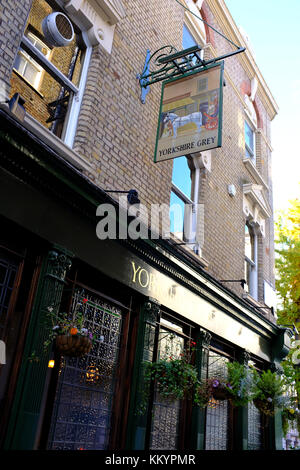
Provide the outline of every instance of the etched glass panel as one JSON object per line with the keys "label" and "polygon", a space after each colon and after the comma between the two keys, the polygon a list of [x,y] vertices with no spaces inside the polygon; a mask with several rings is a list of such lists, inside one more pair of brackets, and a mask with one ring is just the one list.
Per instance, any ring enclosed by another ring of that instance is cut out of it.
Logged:
{"label": "etched glass panel", "polygon": [[[171,402],[167,400],[156,391],[154,395],[153,410],[153,415],[150,440],[150,449],[165,450],[178,449],[179,425],[180,419],[181,403],[179,399]],[[169,357],[178,358],[184,347],[184,339],[175,333],[170,334],[168,330],[161,328],[159,335],[159,358],[167,358]]]}
{"label": "etched glass panel", "polygon": [[258,450],[262,449],[262,434],[261,415],[260,411],[256,408],[252,401],[248,405],[248,450]]}
{"label": "etched glass panel", "polygon": [[[94,338],[92,349],[85,356],[78,358],[62,358],[61,363],[51,426],[48,448],[59,450],[77,450],[81,449],[92,450],[106,449],[108,444],[113,396],[115,388],[116,372],[119,361],[119,349],[121,332],[122,318],[120,309],[108,304],[94,294],[84,293],[77,291],[73,298],[72,309],[78,308],[84,314],[84,327],[92,331]],[[82,303],[84,297],[86,301]]]}
{"label": "etched glass panel", "polygon": [[[206,412],[206,423],[205,446],[205,450],[227,450],[228,446],[228,430],[229,408],[228,401],[211,400]],[[214,352],[210,351],[208,361],[208,377],[226,377],[227,370],[226,363],[228,359]]]}

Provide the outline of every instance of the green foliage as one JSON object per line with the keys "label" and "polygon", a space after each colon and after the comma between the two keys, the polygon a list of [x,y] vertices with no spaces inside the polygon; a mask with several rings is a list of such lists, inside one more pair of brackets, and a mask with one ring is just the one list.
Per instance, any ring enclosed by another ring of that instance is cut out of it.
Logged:
{"label": "green foliage", "polygon": [[275,411],[275,407],[279,408],[283,408],[287,400],[287,399],[284,395],[285,393],[286,381],[284,377],[280,377],[275,373],[268,369],[267,371],[263,371],[260,375],[257,371],[253,370],[254,377],[253,400],[256,407],[260,409],[260,411],[267,415],[273,415]]}
{"label": "green foliage", "polygon": [[223,378],[217,376],[209,378],[200,382],[196,389],[195,402],[198,406],[203,407],[207,406],[211,398],[220,399],[230,399],[235,406],[245,406],[251,399],[251,392],[253,385],[252,370],[248,367],[235,361],[227,363],[227,377]]}
{"label": "green foliage", "polygon": [[46,321],[49,331],[47,339],[44,342],[44,349],[46,352],[53,341],[58,335],[86,336],[93,340],[93,335],[88,329],[84,328],[84,323],[85,319],[83,311],[80,310],[83,304],[87,303],[89,301],[87,299],[83,299],[82,302],[77,302],[75,310],[71,313],[61,312],[57,313],[54,308],[55,307],[49,306],[47,309]]}
{"label": "green foliage", "polygon": [[233,404],[237,406],[245,406],[252,398],[251,394],[253,389],[254,384],[253,379],[253,371],[249,367],[242,364],[236,361],[227,363],[227,383],[226,387],[231,397]]}
{"label": "green foliage", "polygon": [[278,295],[281,301],[281,305],[277,311],[278,317],[278,323],[284,325],[295,324],[300,326],[300,201],[297,199],[290,202],[290,206],[287,212],[280,212],[276,225],[276,250],[277,256],[275,261],[277,274],[276,287]]}
{"label": "green foliage", "polygon": [[145,381],[156,381],[159,393],[165,398],[176,399],[182,399],[186,394],[194,386],[197,381],[197,372],[194,366],[185,362],[183,358],[178,359],[162,360],[154,363],[148,363],[145,372]]}
{"label": "green foliage", "polygon": [[192,395],[192,389],[197,382],[198,376],[196,368],[191,364],[189,362],[190,355],[186,352],[183,352],[179,358],[169,357],[152,363],[148,362],[144,363],[144,379],[139,413],[143,414],[146,410],[148,404],[151,388],[151,384],[155,384],[158,392],[165,400],[172,401],[179,399],[179,400]]}
{"label": "green foliage", "polygon": [[201,408],[205,408],[208,405],[212,395],[213,379],[208,379],[206,380],[202,380],[198,382],[196,387],[195,390],[194,403]]}
{"label": "green foliage", "polygon": [[296,422],[296,424],[299,434],[300,428],[300,411],[296,408],[291,406],[282,410],[282,424],[283,434],[285,438],[290,428],[290,423],[292,423]]}
{"label": "green foliage", "polygon": [[282,360],[281,365],[283,369],[286,382],[287,386],[292,387],[295,392],[297,401],[299,404],[300,390],[300,367],[294,363],[294,355],[296,354],[297,357],[299,357],[299,346],[292,346],[290,352],[283,362]]}

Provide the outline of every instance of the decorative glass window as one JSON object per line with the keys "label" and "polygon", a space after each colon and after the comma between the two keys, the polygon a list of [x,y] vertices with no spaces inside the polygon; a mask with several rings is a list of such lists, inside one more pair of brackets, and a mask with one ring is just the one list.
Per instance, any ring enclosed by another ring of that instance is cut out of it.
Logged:
{"label": "decorative glass window", "polygon": [[[169,401],[162,397],[157,390],[155,391],[153,403],[151,429],[150,440],[150,450],[165,450],[178,449],[178,445],[180,430],[180,415],[182,408],[182,404],[180,400]],[[178,332],[178,326],[161,318],[161,327],[159,332],[158,353],[158,359],[164,359],[167,357],[171,356],[179,359],[184,347],[184,338],[180,334],[183,334],[181,327],[178,334],[174,333],[175,327]],[[172,333],[167,329],[169,326],[173,329]],[[166,329],[162,327],[165,323]]]}
{"label": "decorative glass window", "polygon": [[245,121],[245,155],[246,157],[251,159],[254,164],[256,163],[255,148],[255,132],[253,128],[249,123],[248,121]]}
{"label": "decorative glass window", "polygon": [[47,448],[54,450],[103,450],[108,448],[112,417],[113,401],[116,391],[116,384],[118,375],[120,354],[120,345],[122,334],[122,326],[123,312],[116,306],[107,302],[98,295],[88,290],[77,289],[74,294],[72,301],[72,312],[78,304],[84,297],[88,301],[80,308],[84,319],[84,327],[92,331],[94,337],[93,346],[89,353],[81,357],[62,357],[61,361],[56,389],[55,399]]}
{"label": "decorative glass window", "polygon": [[260,411],[254,406],[253,402],[249,402],[248,405],[248,450],[261,450],[262,448],[263,429],[262,426],[262,417]]}
{"label": "decorative glass window", "polygon": [[[229,431],[230,425],[229,421],[230,413],[228,400],[221,401],[212,399],[209,405],[206,409],[205,440],[205,450],[227,450],[229,441]],[[207,366],[208,368],[207,373],[207,377],[221,377],[225,378],[227,373],[227,368],[226,364],[229,359],[211,350],[209,354]]]}
{"label": "decorative glass window", "polygon": [[[15,61],[14,68],[19,74],[31,84],[34,88],[39,89],[40,82],[42,77],[43,69],[32,57],[21,48],[20,48]],[[48,60],[50,55],[51,50],[38,38],[31,32],[27,32],[26,36],[30,41],[38,50],[44,54]]]}
{"label": "decorative glass window", "polygon": [[245,286],[245,290],[257,301],[257,294],[258,296],[257,287],[258,280],[257,275],[257,236],[254,230],[248,222],[245,225],[245,279],[247,283]]}

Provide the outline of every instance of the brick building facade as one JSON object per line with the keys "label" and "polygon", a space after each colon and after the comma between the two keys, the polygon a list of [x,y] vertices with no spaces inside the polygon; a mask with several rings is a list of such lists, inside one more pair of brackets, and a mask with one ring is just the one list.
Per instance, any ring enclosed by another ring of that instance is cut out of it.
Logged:
{"label": "brick building facade", "polygon": [[[158,339],[169,327],[180,343],[197,338],[200,375],[219,361],[221,370],[227,360],[254,361],[258,369],[277,368],[289,349],[289,331],[278,327],[273,309],[274,270],[271,157],[271,122],[277,114],[277,105],[257,66],[249,45],[235,24],[223,0],[187,1],[68,0],[54,1],[39,0],[16,2],[1,1],[0,46],[0,66],[2,83],[1,126],[1,167],[2,219],[1,263],[13,282],[2,285],[8,298],[2,305],[1,333],[7,346],[7,364],[2,366],[1,406],[3,410],[1,441],[4,448],[103,449],[234,449],[274,448],[281,445],[280,416],[276,415],[267,429],[258,411],[252,406],[239,414],[227,404],[199,413],[184,403],[167,406],[152,402],[153,413],[137,418],[135,412],[139,400],[138,387],[143,359],[156,361],[159,353]],[[226,58],[224,76],[222,146],[190,157],[179,157],[192,190],[183,196],[201,206],[195,237],[190,244],[184,234],[171,234],[171,239],[163,238],[159,223],[160,239],[99,240],[96,235],[98,204],[111,204],[115,209],[118,229],[122,224],[119,207],[119,191],[137,190],[142,205],[150,211],[154,204],[163,206],[163,221],[169,221],[170,196],[173,190],[177,162],[171,160],[153,163],[162,84],[150,85],[144,101],[138,76],[143,70],[147,54],[169,44],[179,50],[199,44],[205,61],[232,52],[234,43],[246,48],[245,52]],[[96,345],[86,360],[57,358],[53,372],[46,366],[53,351],[44,352],[41,340],[46,334],[47,307],[74,309],[74,303],[84,297],[91,308],[84,311],[86,321],[95,325]],[[75,36],[68,45],[56,45],[42,27],[43,17],[57,12],[66,28],[70,20]],[[20,121],[13,112],[11,99],[17,92],[24,100],[25,115]],[[79,408],[70,419],[69,403]],[[214,422],[224,430],[216,437]]]}

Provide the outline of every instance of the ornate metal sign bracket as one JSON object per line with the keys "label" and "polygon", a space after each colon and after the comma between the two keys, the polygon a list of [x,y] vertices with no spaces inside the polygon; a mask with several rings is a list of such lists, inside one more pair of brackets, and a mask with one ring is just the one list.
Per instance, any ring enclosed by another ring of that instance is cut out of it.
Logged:
{"label": "ornate metal sign bracket", "polygon": [[[245,51],[244,47],[212,59],[204,61],[201,57],[201,46],[199,45],[188,48],[178,52],[175,47],[168,45],[160,48],[151,55],[148,49],[145,64],[142,73],[137,75],[142,92],[141,93],[141,102],[145,104],[146,95],[149,90],[149,86],[155,83],[177,77],[178,76],[187,76],[189,73],[205,69],[208,65],[216,63],[224,59]],[[152,64],[155,68],[152,70]]]}

